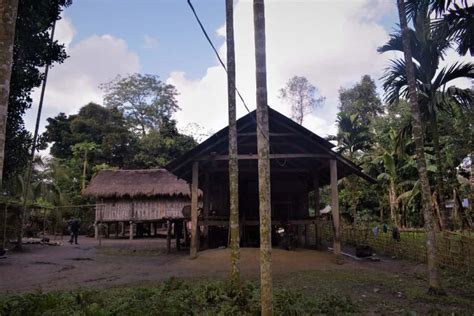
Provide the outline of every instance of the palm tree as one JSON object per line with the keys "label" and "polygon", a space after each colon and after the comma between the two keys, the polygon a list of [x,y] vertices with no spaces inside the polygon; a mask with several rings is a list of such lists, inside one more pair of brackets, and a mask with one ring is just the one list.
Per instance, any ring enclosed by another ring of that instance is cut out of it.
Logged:
{"label": "palm tree", "polygon": [[229,180],[230,212],[230,223],[229,227],[230,231],[231,265],[231,279],[236,285],[240,279],[240,269],[239,265],[240,257],[239,242],[240,244],[239,227],[239,209],[238,178],[238,159],[237,136],[236,111],[235,68],[234,30],[233,21],[233,0],[226,0],[227,58],[228,88],[228,106],[229,128]]}
{"label": "palm tree", "polygon": [[[474,34],[473,30],[474,22],[474,7],[470,4],[468,0],[428,0],[430,13],[435,15],[436,17],[432,25],[435,29],[440,38],[448,40],[455,43],[457,47],[456,50],[461,55],[466,55],[469,50],[471,56],[474,55]],[[407,14],[409,17],[413,16],[417,8],[419,0],[407,0]]]}
{"label": "palm tree", "polygon": [[10,83],[13,55],[13,51],[15,32],[16,20],[18,8],[18,0],[0,0],[0,69],[3,69],[0,72],[0,187],[3,179],[4,152],[8,106],[9,99]]}
{"label": "palm tree", "polygon": [[270,175],[269,142],[268,107],[267,88],[266,54],[265,43],[265,17],[264,0],[253,0],[254,27],[256,72],[256,108],[258,169],[259,203],[260,225],[260,266],[261,316],[273,315],[273,295],[271,243],[271,188]]}
{"label": "palm tree", "polygon": [[[357,154],[365,150],[370,148],[370,141],[369,128],[361,123],[361,116],[356,114],[350,115],[345,112],[339,112],[337,116],[336,122],[338,126],[338,132],[336,136],[328,136],[327,139],[337,141],[338,145],[337,151],[352,160],[355,159]],[[356,225],[357,209],[360,192],[357,188],[358,177],[350,176],[342,180],[343,185],[347,188],[350,196],[350,210],[352,214],[354,227]]]}
{"label": "palm tree", "polygon": [[337,151],[342,154],[346,155],[350,160],[354,159],[356,154],[359,152],[370,148],[370,138],[368,126],[361,125],[360,115],[354,114],[350,115],[345,112],[338,112],[336,121],[338,128],[338,132],[336,136],[328,136],[327,139],[330,140],[337,141],[338,145]]}
{"label": "palm tree", "polygon": [[418,102],[417,88],[417,84],[413,59],[410,41],[411,36],[407,20],[404,0],[397,0],[400,21],[402,45],[406,67],[406,81],[408,84],[408,93],[410,100],[414,141],[416,146],[416,155],[421,187],[423,212],[425,223],[425,228],[427,235],[427,255],[428,267],[429,293],[443,293],[441,286],[436,251],[436,234],[431,206],[431,198],[430,187],[424,151],[424,145],[422,125],[420,109]]}
{"label": "palm tree", "polygon": [[[430,131],[436,158],[437,169],[436,184],[437,195],[439,199],[438,204],[445,224],[449,226],[449,217],[446,211],[445,204],[444,172],[442,152],[440,147],[437,117],[437,112],[441,110],[448,111],[455,107],[465,108],[469,107],[474,98],[470,89],[462,89],[452,86],[447,87],[453,80],[461,78],[474,78],[474,63],[456,63],[449,65],[438,71],[439,65],[445,54],[447,49],[451,47],[450,39],[440,37],[436,28],[431,28],[430,7],[430,0],[410,1],[410,9],[412,13],[415,30],[408,30],[410,38],[410,45],[415,63],[415,72],[417,87],[419,91],[418,100],[424,115],[428,118]],[[408,89],[406,65],[404,59],[395,59],[387,70],[383,78],[384,82],[383,86],[386,92],[386,101],[390,103],[397,103],[400,97],[407,97]],[[391,39],[383,46],[379,48],[379,52],[396,51],[403,52],[402,36],[399,32],[391,35]]]}

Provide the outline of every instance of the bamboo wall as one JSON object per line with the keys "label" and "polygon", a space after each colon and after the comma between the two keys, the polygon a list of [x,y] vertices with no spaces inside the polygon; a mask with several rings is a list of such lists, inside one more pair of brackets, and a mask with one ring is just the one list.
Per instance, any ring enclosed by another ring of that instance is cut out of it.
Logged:
{"label": "bamboo wall", "polygon": [[[393,240],[391,230],[384,234],[381,228],[376,238],[372,232],[371,228],[361,228],[343,227],[341,238],[343,243],[351,246],[358,245],[367,245],[373,248],[378,253],[416,261],[422,263],[426,263],[426,234],[423,229],[418,229],[402,230],[400,233],[400,241]],[[474,269],[474,238],[471,233],[461,233],[444,231],[437,234],[436,244],[438,259],[440,265],[464,272],[472,272]],[[329,223],[323,228],[323,240],[332,241],[332,228]]]}
{"label": "bamboo wall", "polygon": [[172,198],[168,197],[162,197],[164,198],[144,199],[136,199],[132,200],[128,199],[109,199],[101,201],[96,207],[96,221],[104,222],[127,221],[150,221],[168,218],[181,218],[183,207],[190,204],[189,198],[179,197]]}

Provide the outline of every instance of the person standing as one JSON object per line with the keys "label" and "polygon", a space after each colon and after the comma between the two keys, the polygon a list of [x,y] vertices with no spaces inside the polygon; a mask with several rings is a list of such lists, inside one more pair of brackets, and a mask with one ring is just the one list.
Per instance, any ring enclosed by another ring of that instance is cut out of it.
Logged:
{"label": "person standing", "polygon": [[78,219],[72,218],[71,219],[69,222],[70,238],[69,243],[72,244],[73,242],[77,245],[78,244],[77,239],[78,241],[78,235],[80,226],[80,222]]}

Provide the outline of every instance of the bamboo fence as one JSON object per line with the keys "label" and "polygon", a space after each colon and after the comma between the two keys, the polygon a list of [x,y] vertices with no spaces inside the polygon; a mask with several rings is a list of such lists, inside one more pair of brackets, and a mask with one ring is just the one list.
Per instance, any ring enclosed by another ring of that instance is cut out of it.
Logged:
{"label": "bamboo fence", "polygon": [[[380,226],[376,237],[371,228],[354,228],[350,226],[342,228],[342,243],[349,246],[362,245],[367,245],[373,248],[377,253],[403,259],[411,260],[422,263],[426,263],[426,234],[423,229],[400,229],[400,241],[393,238],[391,227],[385,233]],[[469,273],[474,271],[474,236],[472,232],[454,232],[444,231],[437,234],[436,243],[438,261],[441,266],[450,268],[464,272]],[[332,229],[331,225],[324,225],[322,231],[322,239],[328,241],[332,241]]]}

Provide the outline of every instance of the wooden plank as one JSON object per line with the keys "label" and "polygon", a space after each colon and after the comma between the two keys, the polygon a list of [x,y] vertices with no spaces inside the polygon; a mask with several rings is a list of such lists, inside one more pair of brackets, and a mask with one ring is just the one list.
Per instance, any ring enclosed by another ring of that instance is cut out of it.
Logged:
{"label": "wooden plank", "polygon": [[197,235],[198,213],[198,186],[199,164],[197,161],[194,161],[192,165],[192,172],[191,195],[191,238],[190,253],[190,257],[193,259],[197,257],[198,246],[197,241],[198,236]]}
{"label": "wooden plank", "polygon": [[[299,159],[303,158],[322,159],[330,159],[332,156],[325,154],[301,153],[288,153],[286,154],[269,154],[269,159]],[[229,155],[204,155],[196,159],[199,161],[225,160],[229,160]],[[238,154],[238,160],[258,160],[258,155],[256,154]]]}
{"label": "wooden plank", "polygon": [[333,243],[334,253],[337,257],[341,255],[341,251],[340,228],[340,220],[339,207],[338,194],[337,171],[337,160],[331,158],[330,163],[330,172],[331,194],[331,203],[333,219],[334,231]]}
{"label": "wooden plank", "polygon": [[[298,136],[294,133],[269,133],[269,136],[272,137],[289,137]],[[255,136],[258,134],[255,132],[244,132],[242,133],[238,133],[237,137],[251,136]]]}

